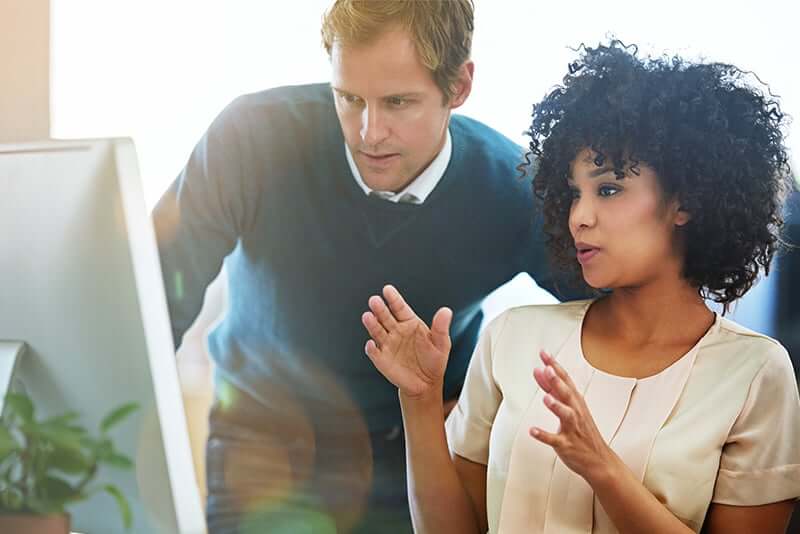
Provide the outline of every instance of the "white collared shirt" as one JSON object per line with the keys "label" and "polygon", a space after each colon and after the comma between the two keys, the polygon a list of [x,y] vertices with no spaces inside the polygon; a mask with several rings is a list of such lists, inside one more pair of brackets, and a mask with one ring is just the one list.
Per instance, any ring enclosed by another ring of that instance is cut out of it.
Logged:
{"label": "white collared shirt", "polygon": [[367,195],[373,193],[385,199],[396,203],[401,201],[419,204],[423,203],[436,186],[443,176],[452,155],[452,142],[450,133],[448,128],[446,135],[444,146],[436,157],[423,172],[402,190],[396,193],[389,191],[374,191],[364,182],[349,148],[345,142],[346,157],[355,181]]}

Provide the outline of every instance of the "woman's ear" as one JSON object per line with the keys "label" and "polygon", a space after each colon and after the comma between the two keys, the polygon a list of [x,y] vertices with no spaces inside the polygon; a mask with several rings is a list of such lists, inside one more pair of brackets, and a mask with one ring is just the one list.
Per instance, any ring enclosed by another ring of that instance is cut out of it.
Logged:
{"label": "woman's ear", "polygon": [[686,225],[690,221],[691,217],[689,212],[683,209],[679,199],[677,197],[671,201],[670,210],[672,214],[673,224],[678,227]]}
{"label": "woman's ear", "polygon": [[688,211],[683,210],[680,206],[678,206],[674,216],[674,222],[675,226],[683,226],[687,224],[691,218],[691,216]]}

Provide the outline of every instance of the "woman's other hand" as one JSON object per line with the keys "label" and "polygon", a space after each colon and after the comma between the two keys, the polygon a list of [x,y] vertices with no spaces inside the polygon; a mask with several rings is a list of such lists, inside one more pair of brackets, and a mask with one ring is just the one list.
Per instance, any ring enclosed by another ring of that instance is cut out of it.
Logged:
{"label": "woman's other hand", "polygon": [[613,469],[619,463],[616,456],[607,444],[598,430],[584,399],[565,370],[547,352],[541,351],[540,356],[545,368],[535,368],[534,378],[546,394],[543,399],[545,406],[560,419],[559,433],[552,434],[537,427],[530,428],[530,434],[536,439],[552,447],[564,464],[591,484],[600,477],[607,476],[609,469]]}

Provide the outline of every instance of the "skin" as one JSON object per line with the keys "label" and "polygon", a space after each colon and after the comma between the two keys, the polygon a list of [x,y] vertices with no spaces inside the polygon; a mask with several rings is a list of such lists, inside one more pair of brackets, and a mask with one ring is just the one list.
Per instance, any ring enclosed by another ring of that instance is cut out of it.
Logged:
{"label": "skin", "polygon": [[[655,374],[675,362],[697,342],[715,321],[696,290],[680,276],[683,259],[680,228],[691,219],[676,199],[665,199],[654,171],[645,165],[618,181],[612,170],[595,167],[591,153],[583,151],[573,160],[570,186],[575,191],[568,222],[574,241],[587,243],[599,250],[581,263],[584,279],[593,287],[614,288],[612,294],[592,304],[585,318],[582,341],[585,356],[594,367],[613,374],[641,378]],[[443,377],[450,349],[449,328],[453,313],[447,308],[438,309],[429,327],[419,319],[393,286],[385,286],[382,297],[372,296],[361,319],[371,337],[364,349],[378,370],[398,388],[406,432],[409,465],[409,495],[416,532],[471,533],[486,532],[486,467],[448,452],[441,398]],[[548,353],[540,352],[542,366],[534,371],[533,379],[546,393],[542,402],[561,420],[557,434],[533,427],[530,436],[552,447],[565,465],[585,478],[620,533],[671,533],[692,532],[650,493],[603,440],[583,398],[564,369]],[[757,532],[784,533],[794,504],[790,501],[746,507],[710,504],[703,532],[712,534]]]}
{"label": "skin", "polygon": [[367,44],[346,45],[336,40],[331,51],[332,81],[336,110],[346,142],[365,183],[373,190],[400,192],[433,161],[443,147],[452,110],[462,105],[471,91],[474,66],[469,60],[461,67],[453,96],[445,101],[443,93],[436,84],[430,70],[423,64],[407,31],[396,28],[386,31]]}

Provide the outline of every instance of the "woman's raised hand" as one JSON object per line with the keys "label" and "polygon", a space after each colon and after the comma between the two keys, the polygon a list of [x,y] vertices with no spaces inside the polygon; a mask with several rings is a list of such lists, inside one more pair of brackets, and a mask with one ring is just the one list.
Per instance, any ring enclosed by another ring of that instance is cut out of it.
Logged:
{"label": "woman's raised hand", "polygon": [[453,312],[447,308],[440,308],[433,317],[430,328],[420,319],[393,286],[388,285],[383,288],[383,298],[376,295],[369,298],[369,310],[362,315],[362,321],[371,338],[366,344],[365,351],[377,369],[404,394],[410,397],[422,397],[430,393],[440,397],[444,374],[451,345],[449,330]]}

